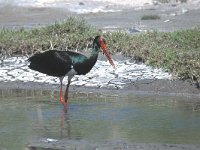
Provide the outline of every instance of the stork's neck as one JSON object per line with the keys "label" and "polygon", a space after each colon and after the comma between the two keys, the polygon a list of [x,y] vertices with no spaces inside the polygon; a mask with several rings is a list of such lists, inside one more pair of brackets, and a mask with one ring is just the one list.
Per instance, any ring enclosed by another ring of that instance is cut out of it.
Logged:
{"label": "stork's neck", "polygon": [[92,51],[91,52],[91,56],[98,56],[100,49],[100,47],[95,43],[93,43]]}
{"label": "stork's neck", "polygon": [[100,49],[100,47],[95,43],[93,43],[93,47],[92,48],[91,53],[88,59],[92,62],[95,63],[93,65],[96,63]]}
{"label": "stork's neck", "polygon": [[91,53],[87,61],[91,63],[88,63],[89,66],[87,67],[91,69],[88,70],[92,69],[92,68],[95,64],[97,60],[100,49],[100,47],[95,43],[93,43],[93,47],[92,48]]}
{"label": "stork's neck", "polygon": [[84,75],[90,71],[95,64],[97,60],[99,51],[99,48],[97,47],[92,46],[94,47],[92,48],[91,53],[89,57],[85,57],[85,58],[82,63],[77,63],[77,66],[75,63],[75,70],[76,70],[78,75],[82,75],[80,74]]}
{"label": "stork's neck", "polygon": [[96,44],[93,44],[93,46],[91,52],[91,53],[88,59],[91,63],[92,66],[94,66],[97,60],[100,49]]}

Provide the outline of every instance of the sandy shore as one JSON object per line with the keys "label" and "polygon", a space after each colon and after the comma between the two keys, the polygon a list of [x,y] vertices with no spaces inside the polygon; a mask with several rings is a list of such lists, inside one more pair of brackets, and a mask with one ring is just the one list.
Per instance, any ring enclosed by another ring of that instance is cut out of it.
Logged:
{"label": "sandy shore", "polygon": [[[125,29],[131,32],[134,32],[138,30],[150,30],[167,31],[171,31],[190,28],[195,27],[200,25],[200,11],[199,6],[192,5],[188,5],[184,3],[182,4],[173,5],[171,4],[159,5],[155,5],[145,9],[136,10],[132,9],[125,10],[118,12],[102,13],[98,13],[80,14],[80,15],[70,12],[65,9],[57,8],[27,8],[15,7],[7,6],[0,9],[0,27],[9,28],[19,28],[24,27],[29,28],[41,26],[48,24],[54,23],[56,21],[62,21],[70,16],[75,16],[86,19],[88,23],[99,28],[108,30]],[[159,15],[161,19],[155,20],[141,20],[141,17],[145,15]]]}

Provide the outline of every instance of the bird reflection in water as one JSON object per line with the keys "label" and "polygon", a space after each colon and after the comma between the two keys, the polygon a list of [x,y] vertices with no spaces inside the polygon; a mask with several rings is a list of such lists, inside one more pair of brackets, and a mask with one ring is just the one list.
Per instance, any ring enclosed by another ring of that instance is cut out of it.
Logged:
{"label": "bird reflection in water", "polygon": [[[64,108],[62,110],[61,108],[60,115],[60,138],[63,138],[67,136],[67,138],[71,139],[71,128],[70,119],[68,113],[68,109]],[[66,130],[66,134],[65,136],[65,132]]]}

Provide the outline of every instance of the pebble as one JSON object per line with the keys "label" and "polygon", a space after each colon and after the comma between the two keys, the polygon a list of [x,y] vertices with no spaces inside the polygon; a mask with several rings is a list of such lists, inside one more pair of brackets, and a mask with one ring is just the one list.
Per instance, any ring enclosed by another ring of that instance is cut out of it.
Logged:
{"label": "pebble", "polygon": [[[120,61],[114,61],[117,67],[114,69],[110,65],[108,61],[101,61],[99,59],[93,68],[89,73],[85,75],[75,76],[72,80],[72,85],[82,86],[95,87],[109,87],[118,88],[116,89],[122,88],[128,83],[132,83],[137,80],[150,79],[170,79],[172,78],[171,74],[165,72],[161,69],[153,68],[144,64],[138,64],[133,61],[128,60]],[[3,61],[0,65],[1,65],[0,72],[0,81],[21,81],[26,82],[30,81],[37,82],[53,84],[59,84],[59,79],[55,77],[48,76],[44,74],[32,70],[28,68],[28,64],[27,59],[26,57],[11,57],[13,58],[8,58]],[[64,78],[64,83],[67,84],[67,78],[68,77]]]}

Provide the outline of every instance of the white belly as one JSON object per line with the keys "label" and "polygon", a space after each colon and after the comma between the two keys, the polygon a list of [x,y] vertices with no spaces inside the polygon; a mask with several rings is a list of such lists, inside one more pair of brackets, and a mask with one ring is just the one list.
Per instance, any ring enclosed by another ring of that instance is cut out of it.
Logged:
{"label": "white belly", "polygon": [[71,78],[74,78],[72,77],[78,73],[72,68],[66,75],[67,77],[68,75],[68,81],[70,79],[71,81]]}

